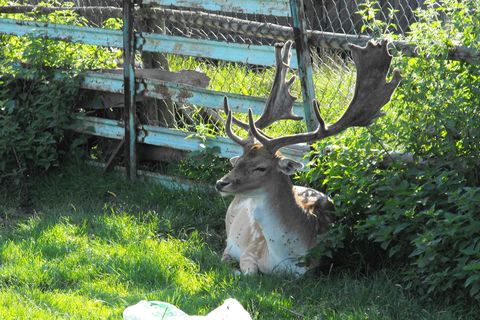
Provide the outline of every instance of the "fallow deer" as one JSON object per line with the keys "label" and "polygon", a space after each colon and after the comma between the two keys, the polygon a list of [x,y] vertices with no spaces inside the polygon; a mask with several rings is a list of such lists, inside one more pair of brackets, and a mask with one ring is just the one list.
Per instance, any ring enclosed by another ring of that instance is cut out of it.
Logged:
{"label": "fallow deer", "polygon": [[[386,40],[378,44],[370,42],[364,47],[349,46],[357,69],[356,84],[353,99],[343,115],[336,123],[327,126],[321,116],[316,101],[314,110],[318,126],[316,131],[276,138],[270,138],[260,130],[281,119],[302,119],[291,112],[295,98],[288,92],[295,79],[285,80],[289,66],[292,42],[288,41],[284,46],[277,45],[275,50],[276,60],[276,71],[273,85],[263,113],[258,120],[254,122],[251,109],[248,113],[248,124],[234,118],[225,97],[224,108],[227,115],[225,126],[227,135],[234,141],[243,147],[243,156],[231,158],[233,169],[216,183],[216,189],[223,194],[231,194],[235,196],[228,209],[226,216],[226,224],[227,242],[222,259],[227,260],[233,259],[239,262],[241,271],[245,274],[253,274],[259,271],[266,274],[280,272],[301,275],[309,268],[298,263],[315,244],[317,234],[327,231],[331,222],[330,213],[333,209],[333,204],[327,196],[313,189],[293,185],[289,176],[302,167],[300,163],[284,157],[279,150],[286,146],[301,143],[309,143],[335,135],[350,127],[366,127],[383,114],[379,111],[388,101],[401,79],[399,71],[394,70],[391,82],[386,81],[392,57],[388,53]],[[249,132],[248,138],[242,139],[232,131],[232,122]]]}

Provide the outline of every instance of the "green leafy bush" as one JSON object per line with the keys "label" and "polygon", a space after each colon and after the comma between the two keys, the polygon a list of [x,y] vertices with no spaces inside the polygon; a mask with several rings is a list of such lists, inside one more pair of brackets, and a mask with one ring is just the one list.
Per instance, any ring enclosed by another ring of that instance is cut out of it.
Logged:
{"label": "green leafy bush", "polygon": [[195,181],[199,181],[213,185],[217,180],[229,171],[230,167],[226,161],[218,156],[218,147],[206,147],[205,149],[200,151],[190,152],[187,157],[174,165],[172,165],[171,172],[174,175],[186,178]]}
{"label": "green leafy bush", "polygon": [[36,74],[35,79],[21,79],[9,77],[0,78],[0,169],[0,182],[4,182],[7,178],[11,178],[18,184],[23,177],[39,170],[45,170],[57,165],[59,160],[58,144],[64,139],[64,130],[68,123],[71,108],[78,90],[78,81],[72,77],[63,77],[63,79],[53,79],[49,76]]}
{"label": "green leafy bush", "polygon": [[[84,70],[115,67],[121,54],[121,50],[112,50],[95,46],[71,43],[34,37],[26,35],[21,37],[0,34],[0,68],[2,72],[0,79],[0,183],[7,185],[12,182],[23,189],[28,176],[59,165],[62,153],[59,147],[64,139],[64,131],[68,126],[79,87],[79,72]],[[64,11],[48,14],[0,14],[0,18],[10,18],[62,24],[85,26],[86,20],[72,11]],[[73,5],[73,3],[65,4],[55,1],[46,1],[38,5]],[[107,27],[120,27],[115,19],[106,20]],[[0,4],[7,5],[3,0]]]}
{"label": "green leafy bush", "polygon": [[[338,221],[330,232],[320,237],[318,247],[311,253],[315,256],[333,255],[334,261],[369,267],[386,262],[401,266],[404,285],[426,296],[441,295],[450,299],[472,299],[480,301],[480,77],[480,65],[444,59],[454,45],[468,46],[476,50],[480,50],[480,3],[448,0],[438,5],[429,2],[426,9],[419,11],[422,21],[413,26],[407,40],[419,45],[420,58],[396,58],[395,63],[401,68],[404,79],[391,102],[388,116],[380,120],[368,130],[349,131],[335,143],[344,147],[324,149],[332,140],[320,142],[314,153],[316,166],[299,178],[326,191],[335,199]],[[396,150],[414,155],[414,163],[394,162],[386,167],[387,154],[379,150],[384,146],[391,150]]]}

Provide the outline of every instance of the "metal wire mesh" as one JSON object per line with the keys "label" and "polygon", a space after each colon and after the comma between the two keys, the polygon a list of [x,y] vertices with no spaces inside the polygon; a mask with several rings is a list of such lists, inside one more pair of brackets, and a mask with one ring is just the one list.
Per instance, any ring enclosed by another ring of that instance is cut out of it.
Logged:
{"label": "metal wire mesh", "polygon": [[[137,16],[137,21],[142,21],[141,30],[191,38],[206,39],[247,44],[269,45],[286,40],[287,29],[293,27],[290,17],[232,12],[203,10],[196,8],[162,7],[154,6],[156,17],[142,20],[142,16]],[[389,1],[381,0],[370,1],[366,0],[328,0],[324,1],[304,0],[308,29],[335,33],[339,36],[344,35],[365,35],[374,36],[378,33],[387,31],[402,34],[408,32],[410,24],[416,21],[414,10],[423,4],[423,0],[414,1],[400,0]],[[199,59],[168,55],[160,66],[173,71],[189,69],[205,72],[210,78],[209,89],[255,96],[267,97],[273,79],[274,69],[267,67],[261,67],[244,64],[235,64],[203,58]],[[327,122],[334,119],[348,103],[352,96],[355,83],[355,69],[346,51],[312,46],[311,52],[314,69],[314,80],[317,100],[323,108]],[[275,135],[305,130],[305,126],[300,123],[293,124],[290,120],[277,125],[269,133]],[[360,12],[374,20],[383,21],[381,25],[369,25]],[[297,83],[292,92],[301,99],[300,87]],[[222,132],[221,122],[214,123],[214,131]],[[191,124],[199,124],[193,119],[189,119]],[[288,8],[288,0],[282,0]],[[375,30],[376,26],[383,30]],[[182,106],[183,110],[190,108]]]}
{"label": "metal wire mesh", "polygon": [[415,10],[423,5],[424,0],[377,0],[373,1],[365,0],[328,0],[324,1],[306,0],[305,3],[308,23],[310,29],[331,32],[347,34],[371,34],[368,30],[362,29],[365,25],[361,15],[359,13],[370,8],[374,10],[375,18],[383,21],[389,24],[396,32],[404,34],[408,32],[410,24],[417,21],[415,14]]}
{"label": "metal wire mesh", "polygon": [[18,19],[31,20],[44,20],[49,14],[51,18],[58,17],[56,23],[71,25],[78,25],[108,28],[113,28],[110,19],[121,19],[122,15],[122,0],[75,0],[71,1],[49,0],[18,0],[16,1],[5,1],[5,4],[1,2],[3,13],[10,13],[23,14],[14,17]]}
{"label": "metal wire mesh", "polygon": [[[146,18],[142,11],[137,11],[136,21],[139,30],[198,39],[204,39],[236,43],[259,45],[271,45],[273,54],[273,44],[279,40],[228,30],[232,24],[231,18],[238,19],[239,23],[252,21],[261,23],[288,26],[289,18],[263,15],[229,12],[200,10],[192,8],[166,7],[151,5],[152,13]],[[195,70],[205,73],[210,79],[208,89],[225,92],[252,96],[267,97],[273,80],[274,70],[270,67],[264,67],[246,64],[232,63],[214,59],[185,57],[174,55],[143,53],[144,61],[143,67],[158,67],[175,72],[182,70]],[[174,127],[209,133],[217,134],[223,131],[223,113],[196,106],[178,105],[170,110],[175,112],[175,116],[171,115],[169,119],[175,118],[179,120],[169,124]],[[298,96],[300,91],[298,84],[295,90]],[[287,6],[289,1],[282,0]],[[157,62],[152,63],[152,57]],[[165,118],[165,112],[160,116]],[[244,115],[237,116],[245,119]]]}

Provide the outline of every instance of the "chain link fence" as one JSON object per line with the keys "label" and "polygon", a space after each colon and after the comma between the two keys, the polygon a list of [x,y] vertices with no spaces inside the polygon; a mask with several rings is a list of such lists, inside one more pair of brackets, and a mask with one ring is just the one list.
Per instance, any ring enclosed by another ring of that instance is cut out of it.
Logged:
{"label": "chain link fence", "polygon": [[[145,18],[141,11],[137,11],[136,21],[141,23],[140,29],[170,35],[201,39],[205,39],[254,45],[272,45],[277,42],[285,41],[292,27],[292,22],[290,17],[221,11],[210,11],[191,8],[170,6],[161,8],[150,4],[154,13]],[[410,24],[416,21],[414,10],[422,5],[421,1],[396,0],[392,1],[363,1],[355,0],[325,1],[305,0],[305,9],[308,29],[318,31],[335,33],[338,38],[344,35],[356,36],[361,35],[372,36],[376,31],[366,26],[363,15],[374,14],[374,18],[385,22],[388,29],[401,34],[408,32]],[[184,69],[197,70],[206,73],[210,79],[209,89],[255,96],[267,97],[273,80],[274,69],[245,64],[236,64],[208,59],[193,59],[170,55],[164,60],[161,55],[155,54],[153,60],[162,61],[155,66],[177,71]],[[352,96],[355,83],[355,69],[346,50],[311,46],[311,52],[314,69],[314,80],[317,98],[324,111],[327,121],[332,121],[348,104]],[[305,130],[305,124],[283,121],[268,133],[275,135],[296,132]],[[300,86],[298,82],[293,88],[293,94],[301,98]],[[215,124],[214,131],[222,131],[221,120],[210,124]],[[285,7],[289,8],[289,1],[280,0]],[[187,113],[186,119],[192,120]],[[194,109],[201,113],[200,109]]]}
{"label": "chain link fence", "polygon": [[376,18],[392,25],[393,29],[402,34],[408,32],[410,24],[417,21],[415,14],[415,10],[420,7],[424,6],[425,0],[380,0],[376,1],[358,0],[342,0],[338,1],[332,0],[321,1],[309,0],[305,1],[307,17],[310,29],[331,32],[346,34],[369,34],[368,30],[364,30],[364,21],[361,16],[360,12],[364,12],[370,8],[374,10]]}

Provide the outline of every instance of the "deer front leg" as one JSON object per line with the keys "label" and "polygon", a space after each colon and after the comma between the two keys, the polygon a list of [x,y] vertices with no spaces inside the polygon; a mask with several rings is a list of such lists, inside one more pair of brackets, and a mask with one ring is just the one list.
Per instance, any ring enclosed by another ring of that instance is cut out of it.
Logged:
{"label": "deer front leg", "polygon": [[240,269],[244,275],[248,275],[257,274],[259,270],[259,264],[262,257],[266,251],[266,242],[264,236],[259,232],[257,227],[253,235],[251,243],[247,247],[243,253],[240,258]]}
{"label": "deer front leg", "polygon": [[254,275],[258,273],[258,257],[254,254],[250,252],[246,252],[241,256],[240,261],[240,269],[243,274],[248,275]]}

